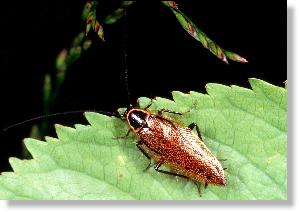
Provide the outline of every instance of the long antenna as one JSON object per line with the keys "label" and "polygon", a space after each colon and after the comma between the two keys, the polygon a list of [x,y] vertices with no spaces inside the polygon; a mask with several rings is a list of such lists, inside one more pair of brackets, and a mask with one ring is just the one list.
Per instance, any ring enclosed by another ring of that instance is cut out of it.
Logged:
{"label": "long antenna", "polygon": [[3,129],[3,133],[4,132],[14,127],[25,124],[29,122],[41,119],[50,117],[63,115],[70,114],[82,113],[89,112],[96,112],[111,116],[115,116],[119,117],[120,115],[121,114],[111,112],[95,110],[87,110],[89,111],[83,110],[78,110],[76,111],[72,111],[62,112],[51,114],[38,116],[21,122],[18,122],[7,127]]}
{"label": "long antenna", "polygon": [[124,41],[123,43],[124,61],[124,67],[125,81],[127,96],[129,105],[131,105],[131,95],[129,87],[128,73],[127,54],[127,22],[127,9],[125,9],[124,12],[124,16],[123,33],[123,37]]}

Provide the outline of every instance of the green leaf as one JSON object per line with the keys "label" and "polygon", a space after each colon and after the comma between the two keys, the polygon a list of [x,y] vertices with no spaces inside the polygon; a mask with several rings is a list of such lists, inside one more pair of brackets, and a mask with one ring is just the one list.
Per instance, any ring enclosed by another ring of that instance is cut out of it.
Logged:
{"label": "green leaf", "polygon": [[[218,158],[227,159],[222,166],[228,168],[225,172],[228,183],[227,187],[221,187],[210,185],[203,192],[200,198],[196,186],[191,181],[155,172],[152,168],[144,173],[148,161],[137,148],[134,143],[138,138],[132,132],[127,139],[115,139],[125,135],[129,126],[123,121],[117,118],[89,112],[85,115],[91,125],[77,125],[73,128],[56,125],[58,139],[47,137],[45,142],[32,139],[25,139],[25,144],[32,156],[32,160],[9,159],[14,171],[3,173],[0,177],[0,199],[162,199],[255,200],[287,200],[287,90],[256,79],[250,79],[252,90],[236,86],[230,87],[218,84],[210,84],[206,85],[208,94],[173,92],[174,101],[157,97],[150,108],[154,114],[158,109],[165,108],[186,113],[178,117],[171,115],[184,125],[194,122],[198,124],[203,136],[204,141],[208,147]],[[151,101],[147,98],[140,98],[140,103],[143,108]]]}

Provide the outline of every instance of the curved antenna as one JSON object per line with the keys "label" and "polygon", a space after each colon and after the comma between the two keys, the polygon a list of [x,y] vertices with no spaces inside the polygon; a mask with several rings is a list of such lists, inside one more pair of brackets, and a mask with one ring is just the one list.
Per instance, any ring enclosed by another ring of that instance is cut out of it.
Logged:
{"label": "curved antenna", "polygon": [[89,111],[83,110],[79,110],[75,111],[71,111],[55,113],[47,115],[43,115],[39,116],[29,119],[19,122],[16,123],[6,127],[6,128],[3,129],[3,132],[5,132],[10,129],[15,127],[21,125],[34,121],[41,119],[50,117],[63,115],[70,114],[82,113],[89,112],[96,112],[101,113],[105,115],[112,116],[120,117],[122,116],[118,113],[109,112],[96,110],[87,110]]}
{"label": "curved antenna", "polygon": [[124,71],[125,77],[124,75],[125,81],[125,83],[127,95],[129,105],[131,105],[131,95],[129,87],[128,73],[127,54],[127,26],[126,28],[127,22],[127,9],[125,9],[124,12],[124,18],[123,31],[123,35],[124,43],[123,41],[124,58]]}

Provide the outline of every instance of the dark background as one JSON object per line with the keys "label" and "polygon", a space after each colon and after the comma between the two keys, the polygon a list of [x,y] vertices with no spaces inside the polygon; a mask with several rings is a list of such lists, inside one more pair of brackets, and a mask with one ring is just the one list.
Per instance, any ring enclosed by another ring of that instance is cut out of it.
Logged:
{"label": "dark background", "polygon": [[[279,86],[283,86],[287,77],[286,64],[286,18],[287,6],[285,1],[272,1],[270,5],[265,1],[211,1],[179,1],[179,8],[202,30],[225,49],[238,53],[248,59],[249,63],[245,64],[230,61],[230,66],[224,63],[205,49],[181,27],[170,10],[157,1],[138,1],[129,8],[126,23],[129,78],[129,84],[133,99],[142,96],[153,97],[158,96],[171,98],[171,91],[176,90],[187,92],[191,90],[205,92],[205,83],[214,82],[229,85],[233,84],[249,88],[248,78],[253,77],[262,79]],[[20,1],[1,2],[1,53],[0,57],[1,81],[1,103],[2,109],[1,128],[42,114],[42,90],[44,74],[54,72],[55,58],[62,48],[69,47],[71,40],[82,30],[81,19],[81,11],[86,1],[57,0]],[[106,42],[104,43],[95,37],[92,47],[75,63],[69,69],[66,80],[59,97],[52,112],[59,112],[77,110],[95,110],[114,111],[119,107],[126,107],[128,103],[124,77],[123,52],[124,37],[123,32],[124,21],[120,20],[114,25],[104,25]],[[2,134],[0,142],[0,171],[9,169],[8,157],[14,156],[21,157],[22,139],[28,136],[32,123],[28,123],[14,128]],[[51,124],[58,123],[71,126],[75,123],[87,123],[81,113],[51,118]],[[120,0],[114,2],[108,0],[99,2],[97,16],[100,21],[120,5]]]}

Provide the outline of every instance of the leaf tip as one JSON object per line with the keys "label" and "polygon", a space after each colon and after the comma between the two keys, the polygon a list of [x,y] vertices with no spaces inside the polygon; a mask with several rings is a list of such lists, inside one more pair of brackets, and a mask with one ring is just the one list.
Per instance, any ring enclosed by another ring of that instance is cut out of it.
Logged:
{"label": "leaf tip", "polygon": [[35,143],[41,141],[36,139],[30,138],[25,138],[23,141],[26,147],[29,148],[27,147],[35,144]]}
{"label": "leaf tip", "polygon": [[10,164],[12,167],[13,169],[13,166],[17,164],[19,161],[20,160],[15,157],[9,157],[8,160]]}
{"label": "leaf tip", "polygon": [[64,128],[64,126],[60,124],[55,124],[55,126],[54,124],[55,128]]}
{"label": "leaf tip", "polygon": [[256,78],[248,78],[248,80],[252,88],[257,84],[262,81]]}

